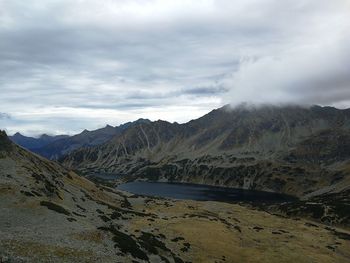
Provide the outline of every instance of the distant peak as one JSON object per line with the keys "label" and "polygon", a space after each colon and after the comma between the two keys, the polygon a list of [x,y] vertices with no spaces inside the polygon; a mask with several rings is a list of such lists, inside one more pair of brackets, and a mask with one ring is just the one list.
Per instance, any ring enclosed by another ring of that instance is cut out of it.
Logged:
{"label": "distant peak", "polygon": [[12,136],[16,137],[14,136],[19,137],[19,136],[23,137],[23,135],[19,132],[17,132]]}
{"label": "distant peak", "polygon": [[85,134],[90,132],[88,131],[90,130],[84,129],[81,134]]}
{"label": "distant peak", "polygon": [[140,118],[134,122],[138,123],[145,123],[152,122],[148,119]]}

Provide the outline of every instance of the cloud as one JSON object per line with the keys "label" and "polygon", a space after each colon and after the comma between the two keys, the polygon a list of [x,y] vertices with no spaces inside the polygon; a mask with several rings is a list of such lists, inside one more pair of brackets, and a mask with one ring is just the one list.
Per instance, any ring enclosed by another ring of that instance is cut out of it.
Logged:
{"label": "cloud", "polygon": [[249,102],[253,104],[287,104],[291,103],[309,105],[316,104],[350,107],[350,76],[349,72],[350,64],[350,21],[348,17],[349,5],[343,2],[344,5],[327,5],[312,12],[302,13],[295,17],[297,21],[300,20],[305,21],[300,16],[308,16],[309,23],[298,29],[295,24],[282,28],[289,37],[274,46],[276,50],[272,52],[268,52],[252,57],[247,56],[241,60],[239,68],[223,80],[223,86],[230,90],[225,102],[237,105],[243,102]]}
{"label": "cloud", "polygon": [[350,67],[350,40],[344,40],[343,46],[339,46],[337,42],[317,48],[310,47],[289,51],[276,57],[263,57],[256,60],[242,61],[239,69],[230,77],[225,80],[225,86],[230,88],[230,95],[227,101],[236,104],[243,101],[255,103],[270,103],[274,104],[279,103],[321,104],[325,105],[329,104],[334,105],[350,99],[350,75],[348,71]]}
{"label": "cloud", "polygon": [[18,0],[0,2],[0,111],[11,114],[11,120],[0,123],[10,130],[31,133],[72,133],[109,124],[115,125],[141,117],[185,122],[226,103],[236,104],[246,100],[256,103],[287,103],[292,102],[330,104],[345,107],[350,105],[348,70],[349,66],[349,5],[347,1],[305,0],[284,1],[270,0],[208,0],[200,1],[182,0],[176,1],[154,0],[107,0],[102,2],[95,0],[70,1],[66,0],[34,0],[29,3]]}

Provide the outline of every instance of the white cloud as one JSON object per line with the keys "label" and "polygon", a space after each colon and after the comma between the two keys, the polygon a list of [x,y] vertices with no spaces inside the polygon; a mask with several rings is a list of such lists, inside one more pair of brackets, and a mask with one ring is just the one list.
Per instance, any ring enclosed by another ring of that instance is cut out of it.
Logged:
{"label": "white cloud", "polygon": [[[289,103],[306,104],[317,104],[343,106],[345,101],[349,101],[350,95],[350,76],[349,72],[350,64],[350,20],[346,11],[340,9],[341,4],[334,14],[327,9],[321,9],[314,13],[303,13],[298,15],[307,16],[310,23],[296,31],[294,24],[284,27],[285,32],[290,34],[287,39],[275,44],[275,51],[263,52],[267,50],[262,49],[262,53],[250,58],[241,60],[239,69],[223,80],[224,86],[230,90],[229,96],[225,98],[227,102],[236,105],[243,101],[258,104],[272,103],[277,104]],[[334,4],[333,9],[338,5]]]}

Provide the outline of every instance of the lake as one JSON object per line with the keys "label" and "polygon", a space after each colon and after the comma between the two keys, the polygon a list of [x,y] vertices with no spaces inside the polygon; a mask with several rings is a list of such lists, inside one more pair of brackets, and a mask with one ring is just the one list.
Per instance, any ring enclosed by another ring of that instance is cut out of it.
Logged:
{"label": "lake", "polygon": [[201,201],[211,201],[234,202],[243,202],[266,203],[278,203],[298,200],[294,197],[282,194],[268,192],[230,188],[202,185],[190,184],[174,183],[152,182],[142,182],[138,181],[136,182],[131,182],[119,185],[117,188],[134,194],[177,199],[187,199]]}

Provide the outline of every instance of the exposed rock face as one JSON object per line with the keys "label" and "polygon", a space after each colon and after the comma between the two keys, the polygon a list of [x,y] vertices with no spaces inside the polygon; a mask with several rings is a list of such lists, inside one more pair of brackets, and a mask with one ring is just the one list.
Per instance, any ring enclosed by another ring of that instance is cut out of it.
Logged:
{"label": "exposed rock face", "polygon": [[329,107],[318,107],[304,108],[295,106],[281,107],[241,108],[231,109],[226,106],[185,124],[170,123],[159,121],[137,125],[129,128],[103,145],[77,150],[61,159],[62,163],[69,168],[77,169],[85,173],[94,173],[99,172],[119,174],[131,179],[140,178],[197,183],[273,191],[303,196],[319,189],[341,181],[348,176],[343,167],[350,159],[350,110],[340,110]]}

